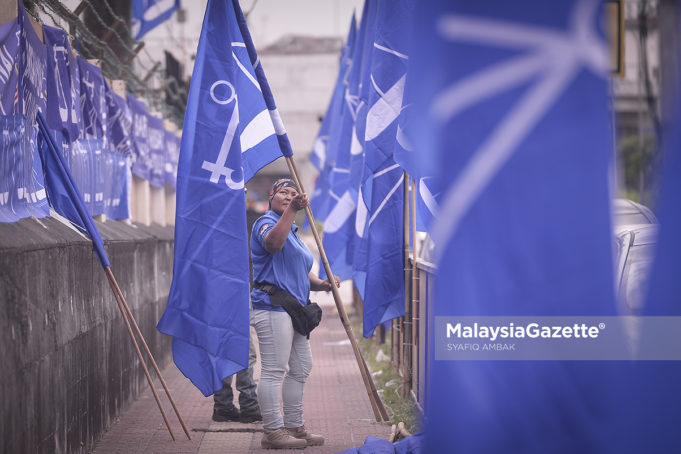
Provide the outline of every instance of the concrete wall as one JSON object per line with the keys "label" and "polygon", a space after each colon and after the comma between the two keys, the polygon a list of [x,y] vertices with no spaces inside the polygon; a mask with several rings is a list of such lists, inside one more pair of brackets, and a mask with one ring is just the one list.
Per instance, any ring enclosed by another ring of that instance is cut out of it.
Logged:
{"label": "concrete wall", "polygon": [[[0,374],[0,452],[88,452],[117,415],[146,387],[146,381],[102,269],[93,253],[90,241],[55,218],[25,219],[13,224],[0,224],[0,363],[2,367]],[[171,361],[170,339],[156,331],[155,326],[165,306],[172,275],[172,228],[138,227],[110,221],[99,225],[113,269],[123,292],[160,367]]]}

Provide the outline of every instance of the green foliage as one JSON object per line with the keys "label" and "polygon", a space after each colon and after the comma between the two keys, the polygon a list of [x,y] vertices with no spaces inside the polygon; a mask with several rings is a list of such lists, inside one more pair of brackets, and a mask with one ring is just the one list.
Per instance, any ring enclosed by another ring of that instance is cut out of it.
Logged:
{"label": "green foliage", "polygon": [[[640,141],[638,136],[631,136],[621,139],[618,144],[618,159],[624,180],[622,185],[625,193],[630,198],[641,201],[641,189],[645,193],[652,183],[653,173],[653,161],[657,148],[657,143],[656,138],[652,135],[645,135]],[[630,196],[637,194],[634,198]]]}

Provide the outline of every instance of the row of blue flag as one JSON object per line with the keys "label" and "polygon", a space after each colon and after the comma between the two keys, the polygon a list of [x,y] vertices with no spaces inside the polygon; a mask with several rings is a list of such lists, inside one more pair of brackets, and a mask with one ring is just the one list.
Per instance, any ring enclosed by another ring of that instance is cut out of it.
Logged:
{"label": "row of blue flag", "polygon": [[165,129],[162,120],[150,114],[143,103],[128,94],[125,99],[113,91],[97,66],[73,55],[67,34],[61,29],[43,25],[44,44],[28,21],[22,2],[18,2],[19,13],[16,19],[0,27],[0,126],[2,130],[0,164],[0,222],[12,222],[27,216],[46,216],[48,212],[44,183],[37,153],[37,113],[42,112],[74,178],[78,185],[91,215],[104,214],[113,219],[130,218],[129,196],[131,171],[154,186],[175,185],[180,141],[176,134]]}
{"label": "row of blue flag", "polygon": [[[353,279],[364,300],[364,336],[370,336],[377,325],[404,314],[402,238],[402,172],[417,180],[417,224],[434,240],[437,274],[426,306],[426,381],[425,420],[427,452],[679,452],[681,438],[673,427],[681,421],[681,366],[672,362],[660,364],[548,361],[435,361],[434,323],[436,316],[507,316],[618,315],[613,276],[609,176],[613,126],[609,109],[607,72],[609,59],[602,0],[505,2],[501,0],[425,2],[366,0],[358,28],[353,20],[340,60],[340,72],[311,157],[319,173],[312,204],[317,217],[324,222],[324,245],[335,273]],[[681,288],[677,277],[681,253],[678,181],[681,173],[678,128],[670,128],[663,140],[667,165],[661,200],[661,236],[648,297],[646,315],[677,315],[681,309]]]}
{"label": "row of blue flag", "polygon": [[313,148],[311,160],[320,172],[312,198],[312,206],[317,218],[324,223],[324,246],[333,271],[344,279],[353,279],[363,301],[363,336],[370,337],[376,327],[405,313],[404,259],[403,255],[404,229],[404,185],[414,178],[417,204],[415,216],[418,231],[424,231],[437,209],[436,193],[431,176],[422,172],[414,155],[409,129],[413,101],[406,90],[408,82],[407,72],[413,45],[413,17],[417,2],[410,0],[391,1],[366,0],[358,28],[353,17],[339,64],[340,68],[331,100]]}

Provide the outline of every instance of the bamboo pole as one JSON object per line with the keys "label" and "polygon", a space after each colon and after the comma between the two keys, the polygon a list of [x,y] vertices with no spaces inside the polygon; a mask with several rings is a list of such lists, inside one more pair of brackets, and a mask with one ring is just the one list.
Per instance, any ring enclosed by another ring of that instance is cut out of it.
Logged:
{"label": "bamboo pole", "polygon": [[[415,356],[415,350],[417,347],[417,327],[418,313],[417,309],[418,293],[417,254],[416,229],[416,182],[412,178],[411,183],[412,190],[411,195],[412,218],[411,227],[413,242],[412,252],[413,251],[412,271],[411,294],[411,366],[412,374],[414,370],[418,370],[414,363]],[[412,387],[417,382],[412,375]]]}
{"label": "bamboo pole", "polygon": [[[308,220],[316,243],[320,253],[320,257],[322,262],[332,289],[332,294],[343,326],[349,339],[363,379],[375,417],[378,422],[385,421],[389,421],[389,417],[375,386],[367,365],[362,355],[360,350],[352,328],[347,317],[338,289],[334,282],[332,272],[318,232],[310,206],[308,205],[305,209]],[[303,194],[305,192],[298,175],[296,167],[292,157],[287,156],[286,161],[290,171],[298,187]]]}
{"label": "bamboo pole", "polygon": [[146,353],[149,358],[154,369],[170,402],[172,407],[175,412],[184,432],[190,441],[191,437],[183,419],[181,416],[167,385],[142,333],[127,303],[110,267],[105,267],[105,271],[110,282],[115,295],[117,295],[126,311],[127,315],[133,326],[137,335],[140,339]]}
{"label": "bamboo pole", "polygon": [[112,279],[112,275],[109,267],[105,267],[105,270],[110,270],[106,274],[115,297],[119,309],[126,325],[127,330],[131,339],[137,355],[143,368],[146,377],[161,414],[173,441],[176,440],[167,417],[159,398],[158,394],[154,386],[153,382],[134,335],[128,318],[119,296],[115,289],[115,285]]}
{"label": "bamboo pole", "polygon": [[[410,329],[411,323],[411,301],[410,296],[407,290],[409,285],[409,274],[411,270],[409,263],[410,248],[409,247],[410,240],[409,227],[409,185],[410,179],[408,174],[405,170],[403,177],[403,236],[404,242],[403,247],[404,269],[405,303],[405,314],[402,320],[402,329],[400,335],[400,344],[401,348],[400,365],[402,372],[402,398],[406,395],[410,380],[411,372],[411,360],[407,361],[410,351],[408,344],[411,340],[411,333]],[[414,240],[412,235],[412,241]]]}

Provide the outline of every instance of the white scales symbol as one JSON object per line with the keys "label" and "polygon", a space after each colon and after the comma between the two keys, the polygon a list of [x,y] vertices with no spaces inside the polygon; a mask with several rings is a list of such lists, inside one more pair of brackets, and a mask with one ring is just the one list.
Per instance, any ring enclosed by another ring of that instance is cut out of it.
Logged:
{"label": "white scales symbol", "polygon": [[[236,171],[227,167],[226,163],[234,138],[239,121],[238,106],[238,102],[234,86],[229,82],[225,80],[218,80],[211,85],[210,93],[211,99],[218,104],[222,105],[226,105],[234,101],[235,105],[221,146],[220,151],[215,163],[207,161],[203,161],[202,168],[203,169],[211,172],[210,182],[215,183],[219,183],[221,175],[225,177],[225,183],[230,189],[237,190],[242,189],[244,185],[243,175],[240,181],[233,181],[232,174]],[[226,99],[220,99],[215,96],[215,88],[221,85],[225,85],[231,89],[231,95]]]}

